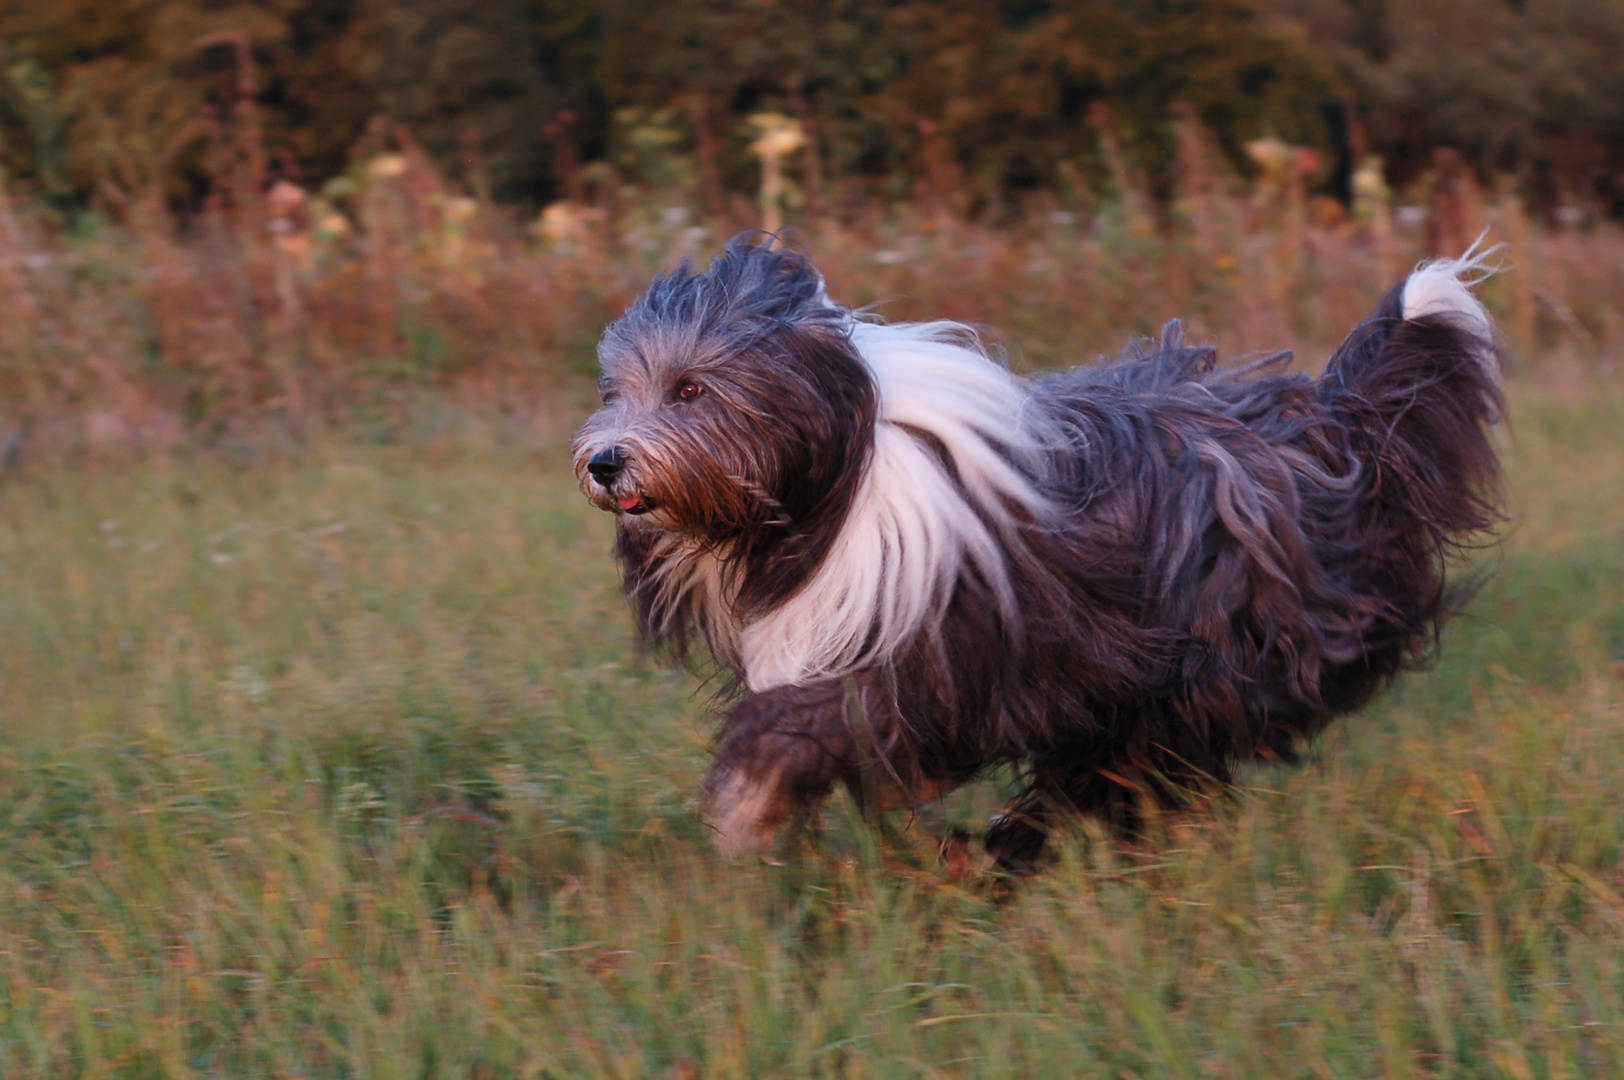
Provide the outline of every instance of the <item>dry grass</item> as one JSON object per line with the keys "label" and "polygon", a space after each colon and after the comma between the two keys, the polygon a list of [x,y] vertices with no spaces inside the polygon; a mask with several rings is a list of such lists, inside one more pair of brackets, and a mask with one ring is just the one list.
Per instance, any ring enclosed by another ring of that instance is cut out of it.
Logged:
{"label": "dry grass", "polygon": [[[151,200],[126,206],[122,224],[54,230],[0,198],[0,459],[7,463],[189,447],[276,447],[337,427],[386,439],[419,437],[462,424],[555,434],[575,407],[598,332],[659,269],[704,256],[751,220],[744,216],[692,225],[687,210],[644,195],[595,208],[565,203],[544,220],[522,227],[509,212],[454,195],[418,151],[380,156],[346,180],[338,202],[305,197],[291,186],[215,200],[181,223]],[[987,227],[906,206],[849,205],[842,213],[792,225],[792,235],[818,258],[838,299],[898,318],[951,317],[984,325],[1020,368],[1084,362],[1178,316],[1227,355],[1297,344],[1314,365],[1407,266],[1424,255],[1425,221],[1402,212],[1393,232],[1345,219],[1332,203],[1303,201],[1281,187],[1250,190],[1193,169],[1183,198],[1154,214],[1140,195],[1072,210],[1035,198],[1023,219]],[[1466,208],[1467,236],[1486,222],[1511,241],[1506,261],[1516,268],[1485,288],[1523,364],[1558,354],[1604,364],[1624,347],[1624,233],[1611,224],[1561,230],[1530,228],[1514,201]]]}

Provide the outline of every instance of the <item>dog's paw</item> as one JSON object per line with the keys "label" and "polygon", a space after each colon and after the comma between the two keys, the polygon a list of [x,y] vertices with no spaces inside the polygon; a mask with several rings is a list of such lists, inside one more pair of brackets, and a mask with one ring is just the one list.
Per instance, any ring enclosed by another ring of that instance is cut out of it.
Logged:
{"label": "dog's paw", "polygon": [[714,774],[706,784],[702,816],[713,831],[716,845],[723,855],[731,858],[750,854],[765,856],[773,849],[792,815],[794,808],[780,768],[760,775],[736,768]]}

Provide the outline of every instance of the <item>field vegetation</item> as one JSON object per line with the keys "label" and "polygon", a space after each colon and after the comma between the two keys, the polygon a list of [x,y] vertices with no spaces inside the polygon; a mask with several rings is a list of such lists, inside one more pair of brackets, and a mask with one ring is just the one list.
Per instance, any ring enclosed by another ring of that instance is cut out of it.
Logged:
{"label": "field vegetation", "polygon": [[[1616,792],[1624,766],[1624,395],[1616,371],[1622,245],[1614,231],[1520,227],[1514,202],[1490,207],[1520,262],[1486,288],[1511,347],[1510,522],[1504,546],[1479,553],[1492,581],[1442,641],[1442,663],[1331,732],[1300,771],[1256,771],[1212,805],[1159,821],[1138,844],[1079,825],[1046,874],[1015,887],[937,866],[933,839],[952,824],[980,828],[1010,778],[999,776],[874,833],[841,800],[782,865],[722,862],[694,814],[707,737],[703,681],[638,655],[607,557],[610,523],[573,493],[562,442],[583,404],[595,330],[648,274],[730,230],[640,208],[521,232],[488,206],[458,203],[404,152],[375,162],[359,196],[364,230],[325,238],[307,204],[54,239],[13,212],[8,321],[9,468],[0,503],[0,1072],[7,1076],[1448,1076],[1579,1077],[1624,1073],[1624,818]],[[1231,353],[1299,342],[1310,366],[1420,248],[1422,234],[1312,218],[1285,190],[1213,188],[1166,211],[1124,200],[1085,220],[1053,206],[1012,227],[977,226],[912,207],[804,229],[840,297],[899,316],[947,312],[986,323],[1026,369],[1091,356],[1179,311]]]}
{"label": "field vegetation", "polygon": [[[472,427],[510,439],[553,438],[583,404],[597,334],[658,271],[706,256],[736,231],[757,227],[762,215],[747,202],[717,216],[698,216],[679,189],[624,185],[593,201],[561,200],[537,216],[463,195],[399,125],[381,125],[380,142],[323,196],[245,168],[221,173],[213,196],[196,214],[176,214],[154,189],[116,218],[86,211],[65,225],[28,200],[0,195],[0,467],[206,449],[250,456],[296,446],[326,430],[378,441],[451,437]],[[1264,139],[1250,147],[1265,171],[1246,181],[1224,165],[1209,131],[1185,115],[1171,199],[1159,201],[1123,160],[1116,159],[1119,197],[1070,199],[1035,191],[1017,217],[968,220],[942,201],[861,199],[837,213],[789,213],[787,238],[814,254],[838,300],[895,319],[950,316],[982,326],[1020,371],[1093,359],[1176,316],[1228,355],[1295,345],[1312,367],[1416,260],[1436,251],[1461,252],[1486,225],[1513,271],[1490,280],[1483,294],[1504,328],[1514,365],[1603,370],[1624,350],[1624,230],[1608,220],[1542,221],[1510,187],[1486,187],[1458,172],[1399,199],[1374,163],[1352,208],[1310,191],[1311,151]]]}
{"label": "field vegetation", "polygon": [[707,736],[695,680],[638,656],[607,559],[609,521],[576,498],[557,445],[535,451],[478,439],[404,447],[323,441],[290,458],[40,469],[0,491],[0,1074],[11,1076],[541,1077],[994,1076],[1600,1076],[1624,1073],[1624,819],[1617,794],[1624,769],[1624,396],[1614,380],[1518,378],[1506,450],[1516,515],[1503,548],[1482,554],[1496,576],[1443,641],[1443,662],[1331,732],[1300,771],[1257,770],[1213,805],[1160,821],[1134,845],[1084,825],[1062,837],[1056,866],[1013,889],[979,877],[956,881],[934,863],[933,837],[952,823],[978,827],[997,799],[999,776],[876,835],[841,801],[782,865],[720,860],[694,813]]}
{"label": "field vegetation", "polygon": [[996,774],[941,803],[871,828],[841,799],[774,864],[720,860],[696,815],[694,787],[707,759],[709,683],[638,653],[609,560],[610,522],[575,493],[563,444],[589,402],[595,336],[650,277],[759,222],[758,207],[682,182],[682,155],[649,134],[646,169],[586,172],[582,191],[536,214],[452,181],[405,127],[380,120],[334,182],[302,187],[266,168],[251,94],[209,132],[216,166],[193,204],[154,181],[60,208],[37,174],[0,201],[0,1069],[4,1077],[1260,1077],[1580,1077],[1624,1075],[1624,471],[1624,235],[1590,204],[1540,208],[1516,183],[1479,181],[1452,159],[1396,195],[1366,157],[1349,205],[1315,193],[1313,148],[1266,140],[1228,147],[1188,108],[1165,117],[1172,164],[1150,177],[1107,109],[1090,130],[1098,185],[1005,191],[995,210],[954,203],[954,163],[920,149],[914,184],[780,208],[841,301],[897,318],[948,315],[979,324],[1020,371],[1090,360],[1176,315],[1230,357],[1291,345],[1310,368],[1420,256],[1459,250],[1486,224],[1509,265],[1482,290],[1506,334],[1512,417],[1502,434],[1512,515],[1502,544],[1475,554],[1488,584],[1441,641],[1441,662],[1327,733],[1298,770],[1255,769],[1210,804],[1158,819],[1134,842],[1082,822],[1059,837],[1053,866],[1021,884],[938,866],[935,839],[953,825],[979,831],[1013,778]]}

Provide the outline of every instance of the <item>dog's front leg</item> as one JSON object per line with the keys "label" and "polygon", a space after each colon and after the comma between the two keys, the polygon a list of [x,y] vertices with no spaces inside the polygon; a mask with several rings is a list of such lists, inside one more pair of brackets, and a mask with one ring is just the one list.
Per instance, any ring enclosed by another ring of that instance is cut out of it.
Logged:
{"label": "dog's front leg", "polygon": [[717,738],[714,766],[703,787],[704,817],[716,833],[716,841],[723,854],[766,853],[796,814],[823,799],[838,780],[856,788],[862,772],[862,757],[849,706],[847,688],[840,679],[802,687],[783,687],[750,695],[730,711]]}

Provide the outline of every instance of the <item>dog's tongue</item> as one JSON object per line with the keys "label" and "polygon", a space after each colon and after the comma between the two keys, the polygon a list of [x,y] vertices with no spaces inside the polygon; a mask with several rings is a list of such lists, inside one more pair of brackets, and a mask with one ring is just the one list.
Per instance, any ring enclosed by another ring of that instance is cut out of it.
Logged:
{"label": "dog's tongue", "polygon": [[624,511],[631,511],[643,502],[641,494],[632,494],[630,495],[624,495],[618,498],[618,505]]}

